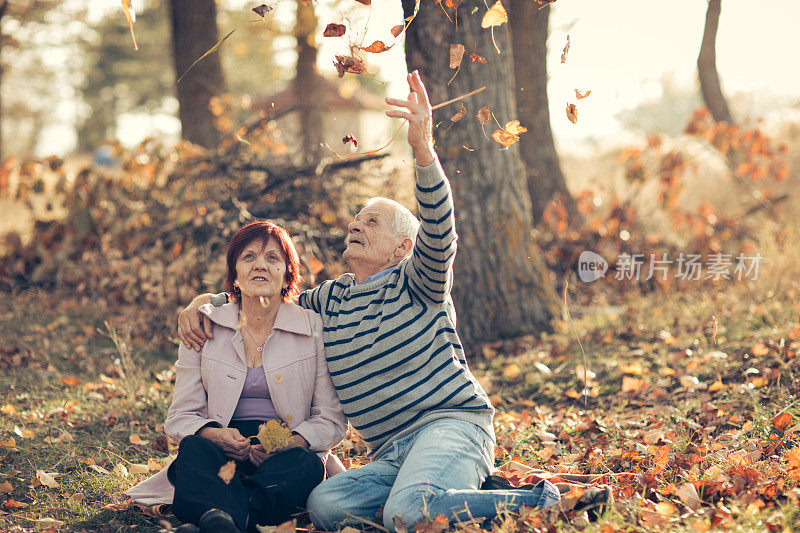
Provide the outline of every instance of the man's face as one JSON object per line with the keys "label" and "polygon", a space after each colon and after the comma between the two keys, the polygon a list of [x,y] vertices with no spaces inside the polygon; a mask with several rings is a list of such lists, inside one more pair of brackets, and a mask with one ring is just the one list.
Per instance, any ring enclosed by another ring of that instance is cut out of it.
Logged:
{"label": "man's face", "polygon": [[389,267],[394,256],[395,249],[404,240],[395,234],[393,227],[395,214],[393,207],[383,204],[377,203],[365,207],[359,212],[348,226],[347,247],[343,254],[343,258],[351,268],[357,268],[365,270],[372,274],[377,273]]}

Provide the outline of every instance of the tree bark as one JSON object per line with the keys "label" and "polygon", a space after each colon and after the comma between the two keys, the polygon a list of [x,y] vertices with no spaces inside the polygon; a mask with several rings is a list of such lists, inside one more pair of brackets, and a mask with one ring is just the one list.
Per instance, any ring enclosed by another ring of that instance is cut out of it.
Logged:
{"label": "tree bark", "polygon": [[292,82],[297,100],[299,116],[302,153],[301,159],[303,163],[312,163],[317,162],[321,159],[323,152],[322,145],[323,138],[322,133],[321,84],[321,79],[318,73],[316,63],[318,51],[316,45],[314,36],[317,25],[317,19],[312,2],[304,3],[298,0],[294,33],[297,41],[298,56],[295,77]]}
{"label": "tree bark", "polygon": [[[510,44],[505,26],[494,28],[495,39],[503,54],[494,53],[490,30],[481,29],[481,15],[469,15],[476,7],[482,14],[486,9],[484,3],[476,0],[466,0],[459,6],[457,24],[449,22],[439,5],[432,2],[423,3],[417,17],[407,29],[406,56],[409,70],[418,69],[427,88],[433,105],[483,86],[487,89],[463,102],[468,111],[466,116],[447,131],[444,125],[437,128],[434,135],[438,155],[452,186],[455,202],[459,249],[455,262],[454,300],[458,316],[458,330],[462,340],[468,346],[474,343],[549,329],[550,321],[557,309],[557,299],[541,255],[531,236],[532,224],[530,201],[517,145],[503,151],[498,143],[486,139],[475,116],[479,108],[488,105],[500,123],[517,118],[513,87]],[[457,76],[447,85],[454,71],[448,69],[450,44],[463,43],[468,51]],[[449,118],[459,110],[458,102],[435,112],[434,123],[450,124]],[[468,54],[474,50],[487,58],[487,64],[471,63]],[[412,15],[415,0],[403,0],[405,16]],[[487,123],[486,132],[490,135],[496,126]]]}
{"label": "tree bark", "polygon": [[[208,148],[215,148],[220,138],[209,104],[211,98],[226,92],[225,81],[218,53],[212,53],[194,66],[177,87],[177,96],[179,103],[179,116],[182,127],[182,135],[184,139]],[[174,65],[176,70],[176,79],[186,72],[195,61],[213,47],[219,40],[216,19],[216,5],[214,0],[170,0]]]}
{"label": "tree bark", "polygon": [[516,98],[519,121],[529,130],[524,136],[519,149],[526,172],[527,184],[531,199],[534,224],[539,222],[546,206],[553,198],[561,202],[573,216],[577,215],[574,201],[567,187],[559,162],[551,129],[547,85],[547,43],[550,6],[542,7],[532,0],[511,0],[509,4],[509,20],[513,50]]}
{"label": "tree bark", "polygon": [[721,8],[721,0],[709,0],[702,42],[697,62],[699,79],[702,96],[706,106],[711,113],[714,120],[720,122],[734,123],[721,87],[716,66],[716,55],[715,44]]}

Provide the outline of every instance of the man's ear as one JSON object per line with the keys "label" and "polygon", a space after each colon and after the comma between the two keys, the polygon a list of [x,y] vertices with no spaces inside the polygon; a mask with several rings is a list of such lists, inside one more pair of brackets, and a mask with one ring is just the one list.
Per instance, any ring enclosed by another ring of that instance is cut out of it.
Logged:
{"label": "man's ear", "polygon": [[411,251],[414,245],[414,241],[406,236],[397,246],[394,252],[394,256],[396,260],[401,260],[407,256]]}

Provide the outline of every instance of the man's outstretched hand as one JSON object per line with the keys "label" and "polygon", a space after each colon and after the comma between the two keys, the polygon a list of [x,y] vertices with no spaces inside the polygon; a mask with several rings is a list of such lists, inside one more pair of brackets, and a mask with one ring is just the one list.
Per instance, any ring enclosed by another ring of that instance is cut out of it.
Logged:
{"label": "man's outstretched hand", "polygon": [[178,336],[181,342],[187,347],[197,351],[201,351],[204,344],[207,339],[213,338],[211,321],[207,316],[200,313],[199,308],[202,304],[210,303],[212,295],[207,293],[196,297],[186,308],[181,311],[178,318]]}
{"label": "man's outstretched hand", "polygon": [[432,163],[436,157],[433,144],[432,129],[432,111],[427,92],[418,71],[416,70],[407,76],[408,81],[411,91],[407,100],[391,98],[385,98],[388,104],[406,109],[391,109],[386,111],[386,116],[407,119],[409,126],[407,140],[413,151],[416,164],[423,167]]}

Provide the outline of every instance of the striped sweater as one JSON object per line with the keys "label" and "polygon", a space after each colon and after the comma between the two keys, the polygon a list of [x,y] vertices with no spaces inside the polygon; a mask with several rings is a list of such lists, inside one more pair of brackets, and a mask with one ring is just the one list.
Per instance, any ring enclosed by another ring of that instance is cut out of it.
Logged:
{"label": "striped sweater", "polygon": [[416,189],[421,225],[412,254],[387,275],[368,283],[356,284],[351,273],[300,294],[299,304],[321,314],[324,326],[323,335],[328,366],[344,412],[374,454],[378,455],[394,441],[439,418],[453,418],[473,423],[493,436],[493,409],[485,392],[469,370],[459,338],[455,330],[455,313],[450,294],[456,243],[452,197],[449,184],[438,161],[426,167],[416,167],[417,176]]}

